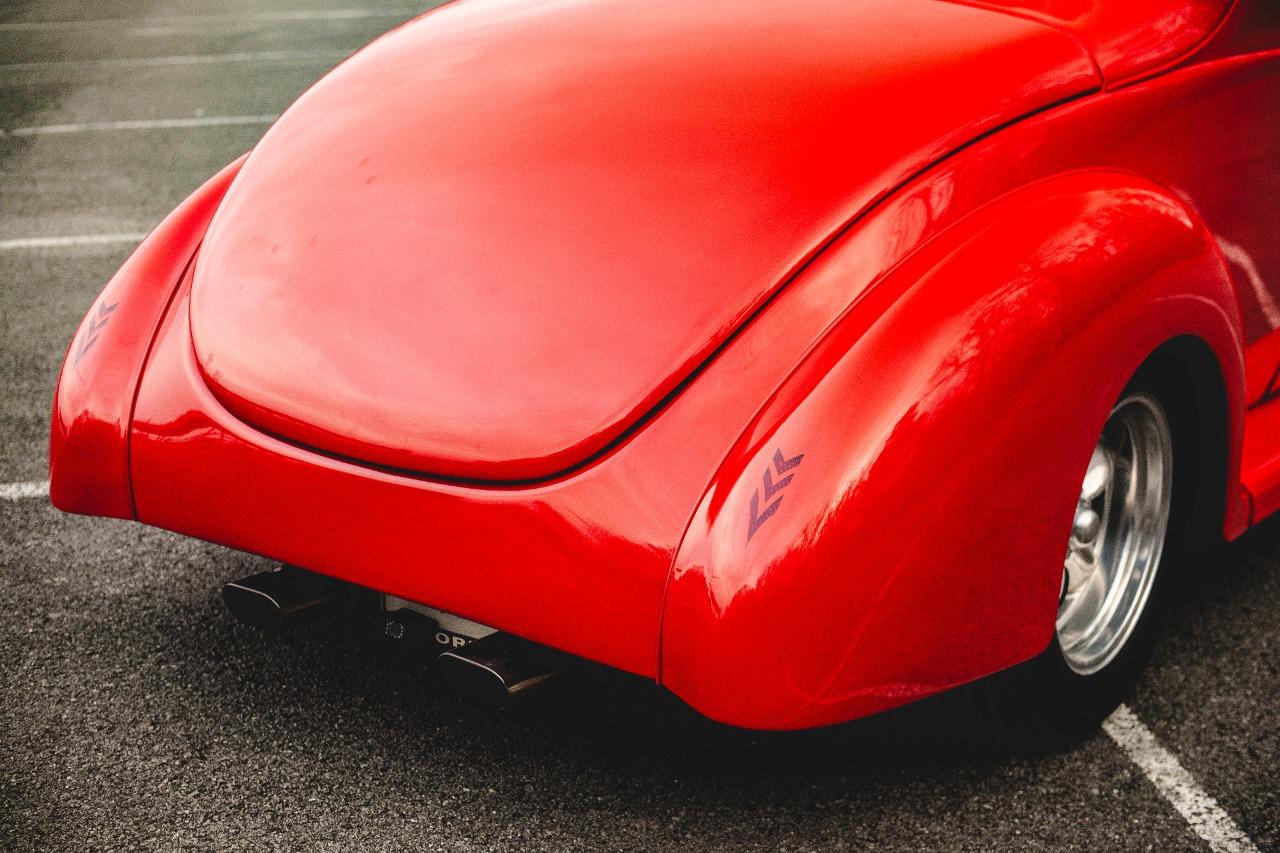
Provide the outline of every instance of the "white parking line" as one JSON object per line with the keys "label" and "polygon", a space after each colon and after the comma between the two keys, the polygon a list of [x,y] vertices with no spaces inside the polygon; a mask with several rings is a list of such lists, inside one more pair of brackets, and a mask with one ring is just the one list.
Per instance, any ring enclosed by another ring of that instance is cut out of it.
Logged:
{"label": "white parking line", "polygon": [[49,494],[49,481],[35,481],[0,484],[0,499],[12,501],[34,498],[46,498]]}
{"label": "white parking line", "polygon": [[329,62],[349,56],[352,50],[285,50],[185,55],[37,61],[0,64],[0,72],[25,71],[81,67],[153,67],[255,62]]}
{"label": "white parking line", "polygon": [[276,119],[277,115],[238,115],[234,116],[209,116],[140,120],[101,121],[22,127],[0,132],[0,136],[11,136],[20,137],[40,135],[79,133],[83,132],[191,128],[269,124]]}
{"label": "white parking line", "polygon": [[180,16],[163,16],[151,18],[112,18],[83,20],[12,22],[0,22],[0,31],[33,31],[111,27],[116,26],[140,26],[150,31],[156,28],[172,28],[199,29],[212,24],[228,23],[233,24],[349,20],[377,18],[402,18],[425,11],[422,7],[386,9],[350,8],[346,9],[296,10]]}
{"label": "white parking line", "polygon": [[148,235],[144,232],[130,233],[100,234],[57,237],[15,238],[0,240],[0,251],[5,250],[40,249],[45,248],[70,248],[84,246],[138,243]]}
{"label": "white parking line", "polygon": [[1213,798],[1204,791],[1171,753],[1163,747],[1135,714],[1125,705],[1121,705],[1103,724],[1103,729],[1123,750],[1211,849],[1220,853],[1258,853],[1257,848]]}

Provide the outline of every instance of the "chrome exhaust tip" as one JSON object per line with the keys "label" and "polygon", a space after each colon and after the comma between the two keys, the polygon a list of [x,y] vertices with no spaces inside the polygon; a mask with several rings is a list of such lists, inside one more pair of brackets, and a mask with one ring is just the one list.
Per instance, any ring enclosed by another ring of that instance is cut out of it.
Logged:
{"label": "chrome exhaust tip", "polygon": [[567,669],[572,660],[568,655],[508,634],[496,633],[442,653],[439,657],[440,671],[458,690],[492,706],[502,706],[522,697],[558,676]]}
{"label": "chrome exhaust tip", "polygon": [[278,570],[259,573],[224,585],[222,592],[227,607],[238,620],[248,625],[275,633],[280,633],[327,619],[339,612],[353,593],[353,588],[344,582],[306,570],[285,566]]}

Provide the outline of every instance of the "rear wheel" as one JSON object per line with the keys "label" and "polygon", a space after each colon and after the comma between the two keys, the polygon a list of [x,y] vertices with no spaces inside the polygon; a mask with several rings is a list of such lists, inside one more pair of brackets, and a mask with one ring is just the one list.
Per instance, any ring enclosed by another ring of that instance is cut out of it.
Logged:
{"label": "rear wheel", "polygon": [[1126,395],[1113,410],[1094,449],[1083,482],[1067,550],[1056,627],[1056,639],[1065,665],[1078,675],[1087,676],[1101,671],[1119,655],[1143,616],[1159,571],[1167,532],[1172,497],[1173,441],[1168,418],[1160,401],[1145,391]]}
{"label": "rear wheel", "polygon": [[1131,692],[1149,658],[1176,565],[1197,550],[1200,525],[1192,523],[1198,474],[1196,413],[1168,375],[1141,371],[1124,391],[1108,417],[1087,466],[1066,547],[1054,637],[1046,651],[1033,660],[974,685],[981,738],[1020,748],[1036,749],[1067,744],[1090,734]]}

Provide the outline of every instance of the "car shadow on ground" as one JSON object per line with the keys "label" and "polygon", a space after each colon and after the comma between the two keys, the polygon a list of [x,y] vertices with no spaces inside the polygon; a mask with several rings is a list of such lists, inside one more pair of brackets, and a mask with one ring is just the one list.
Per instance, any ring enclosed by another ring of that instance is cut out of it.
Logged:
{"label": "car shadow on ground", "polygon": [[[718,725],[702,717],[652,682],[599,667],[584,666],[511,707],[494,710],[455,693],[439,676],[428,655],[400,650],[379,637],[379,620],[353,615],[276,637],[239,625],[224,609],[217,591],[210,589],[203,613],[173,613],[168,625],[155,627],[168,636],[168,651],[213,729],[260,720],[271,732],[271,743],[292,742],[300,748],[324,740],[330,749],[378,753],[380,743],[406,759],[429,762],[446,749],[453,760],[537,766],[553,756],[557,767],[646,775],[773,780],[874,777],[883,780],[886,773],[931,774],[961,767],[980,774],[1019,757],[997,745],[967,738],[970,710],[962,691],[853,723],[814,731],[783,733],[751,732]],[[1204,599],[1246,597],[1254,593],[1250,570],[1280,554],[1280,520],[1268,522],[1222,552],[1213,572],[1195,573],[1179,592],[1170,618],[1175,622],[1196,618],[1195,609]],[[345,745],[335,730],[352,733]]]}

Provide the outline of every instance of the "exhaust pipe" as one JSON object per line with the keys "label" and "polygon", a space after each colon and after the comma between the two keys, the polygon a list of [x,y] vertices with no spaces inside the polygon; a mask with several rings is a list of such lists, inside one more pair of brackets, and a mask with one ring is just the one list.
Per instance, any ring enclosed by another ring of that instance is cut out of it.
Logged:
{"label": "exhaust pipe", "polygon": [[[453,643],[453,647],[437,656],[441,673],[459,689],[490,705],[503,706],[565,672],[575,659],[564,653],[497,631],[469,642],[466,634],[458,633],[458,628],[494,630],[437,612],[436,618],[417,612],[420,608],[400,607],[388,612],[384,627],[387,636],[397,640],[416,639],[415,646],[430,639],[436,643]],[[223,598],[232,614],[244,623],[276,634],[336,616],[360,588],[332,578],[288,565],[275,571],[263,572],[224,585]]]}
{"label": "exhaust pipe", "polygon": [[323,620],[337,613],[353,593],[353,588],[344,582],[295,567],[285,566],[278,570],[259,573],[225,585],[222,592],[225,603],[234,616],[243,623],[275,633],[279,633]]}
{"label": "exhaust pipe", "polygon": [[508,634],[495,633],[439,655],[441,671],[460,691],[470,694],[493,706],[505,705],[553,679],[566,670],[571,659],[568,655]]}

